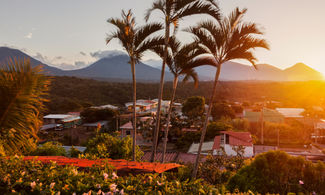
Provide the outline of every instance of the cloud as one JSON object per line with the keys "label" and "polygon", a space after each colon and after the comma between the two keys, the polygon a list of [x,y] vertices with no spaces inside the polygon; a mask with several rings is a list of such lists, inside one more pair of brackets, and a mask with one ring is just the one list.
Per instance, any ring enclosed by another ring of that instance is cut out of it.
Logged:
{"label": "cloud", "polygon": [[88,65],[90,63],[83,61],[76,61],[74,64],[76,68],[82,68]]}
{"label": "cloud", "polygon": [[36,55],[32,56],[33,57],[40,61],[44,63],[48,63],[48,58],[47,57],[42,55],[41,53],[37,52]]}
{"label": "cloud", "polygon": [[25,38],[30,39],[32,38],[33,34],[34,33],[30,32],[28,34],[24,36]]}
{"label": "cloud", "polygon": [[81,51],[80,54],[84,56],[88,55],[86,53]]}
{"label": "cloud", "polygon": [[109,50],[101,51],[103,50],[99,50],[95,52],[91,52],[90,55],[91,56],[94,58],[99,59],[111,57],[121,55],[126,55],[126,53],[122,51],[118,50]]}

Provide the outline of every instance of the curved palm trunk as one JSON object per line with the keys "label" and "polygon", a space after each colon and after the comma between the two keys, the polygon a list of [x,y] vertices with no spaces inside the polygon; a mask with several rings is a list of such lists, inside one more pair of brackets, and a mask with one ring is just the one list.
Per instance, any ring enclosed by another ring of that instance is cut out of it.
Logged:
{"label": "curved palm trunk", "polygon": [[158,103],[157,114],[156,112],[157,118],[156,125],[154,133],[153,145],[152,149],[151,162],[153,162],[154,161],[156,157],[157,145],[160,126],[160,118],[161,104],[163,92],[164,82],[164,78],[166,61],[168,53],[168,46],[170,30],[170,26],[169,23],[166,18],[165,34],[165,38],[164,42],[165,46],[164,51],[164,57],[162,65],[161,75],[159,92]]}
{"label": "curved palm trunk", "polygon": [[176,90],[178,82],[178,76],[176,76],[174,77],[173,86],[173,91],[170,104],[168,112],[167,122],[166,125],[167,125],[165,131],[164,138],[164,142],[163,149],[162,158],[161,162],[164,163],[165,159],[166,150],[167,146],[167,142],[168,136],[169,126],[172,110],[172,108],[176,92]]}
{"label": "curved palm trunk", "polygon": [[133,87],[133,145],[132,160],[135,161],[136,161],[136,134],[137,136],[136,127],[136,82],[135,67],[135,63],[133,59],[131,59],[131,69],[132,73]]}
{"label": "curved palm trunk", "polygon": [[196,159],[193,172],[192,174],[192,178],[196,178],[197,174],[200,157],[201,152],[202,148],[202,145],[204,141],[207,128],[207,127],[209,120],[210,115],[212,108],[213,103],[216,92],[217,85],[220,74],[221,69],[221,65],[218,65],[218,67],[216,71],[215,79],[213,88],[213,92],[210,98],[210,100],[208,110],[207,112],[205,121],[204,126],[202,131],[201,136],[200,142]]}

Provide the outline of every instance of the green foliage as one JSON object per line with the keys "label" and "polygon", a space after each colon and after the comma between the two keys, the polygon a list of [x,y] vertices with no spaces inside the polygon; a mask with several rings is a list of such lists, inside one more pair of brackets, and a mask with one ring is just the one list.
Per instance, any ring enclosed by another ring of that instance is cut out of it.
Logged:
{"label": "green foliage", "polygon": [[235,112],[230,105],[229,105],[225,103],[214,103],[212,109],[211,114],[215,120],[221,119],[223,117],[227,118],[228,117],[232,119],[235,118]]}
{"label": "green foliage", "polygon": [[35,148],[35,142],[37,138],[37,133],[42,124],[41,116],[41,112],[44,111],[44,107],[43,102],[48,100],[43,96],[47,96],[48,86],[50,83],[49,78],[44,75],[40,66],[32,68],[28,59],[24,60],[14,61],[9,61],[8,64],[0,64],[0,89],[0,132],[1,146],[7,155],[14,154],[21,154],[29,151]]}
{"label": "green foliage", "polygon": [[72,146],[70,150],[69,149],[68,154],[71,158],[72,157],[76,158],[79,157],[80,153],[81,154],[83,153],[77,149],[76,148]]}
{"label": "green foliage", "polygon": [[80,113],[80,116],[83,118],[84,122],[91,123],[103,120],[110,120],[114,117],[115,117],[117,113],[113,110],[108,108],[104,109],[100,109],[88,108],[86,109]]}
{"label": "green foliage", "polygon": [[[98,134],[87,143],[87,148],[85,151],[85,155],[94,155],[99,158],[125,159],[128,160],[132,159],[132,139],[128,136],[122,139],[118,137],[115,137],[106,133],[101,133],[99,134]],[[138,161],[142,158],[143,153],[137,145],[136,150],[136,158]]]}
{"label": "green foliage", "polygon": [[182,110],[183,114],[191,119],[196,119],[194,118],[202,117],[205,111],[205,101],[204,97],[198,96],[194,96],[186,99],[186,100],[183,104]]}
{"label": "green foliage", "polygon": [[[323,193],[325,190],[325,174],[324,176],[325,167],[324,163],[319,162],[317,163],[313,163],[305,160],[301,157],[293,157],[281,151],[272,151],[258,155],[249,165],[248,165],[239,170],[230,180],[227,187],[231,191],[238,189],[241,191],[246,192],[250,190],[264,194],[269,193],[275,193],[286,194],[289,192],[296,192],[294,193],[302,192],[308,194],[314,191],[317,193]],[[300,180],[305,184],[298,184]]]}
{"label": "green foliage", "polygon": [[227,131],[232,129],[232,126],[227,124],[223,122],[212,122],[208,124],[207,128],[207,132],[205,137],[205,141],[212,140],[213,140],[215,136],[220,134],[220,131]]}
{"label": "green foliage", "polygon": [[243,148],[238,148],[237,152],[237,156],[229,157],[226,155],[224,151],[223,151],[221,155],[211,156],[212,155],[207,156],[207,157],[206,161],[200,164],[198,172],[198,176],[211,184],[215,185],[219,188],[227,183],[230,177],[234,175],[244,164],[243,151],[244,153]]}
{"label": "green foliage", "polygon": [[248,120],[247,119],[243,119],[237,118],[232,120],[231,119],[231,124],[234,130],[243,131],[248,131],[250,128],[250,124]]}
{"label": "green foliage", "polygon": [[48,142],[39,147],[34,151],[29,155],[36,156],[66,156],[66,152],[65,150],[60,143],[56,142]]}
{"label": "green foliage", "polygon": [[86,193],[95,194],[99,193],[122,194],[209,194],[217,194],[217,190],[200,180],[182,181],[178,179],[170,179],[164,176],[160,176],[157,174],[142,174],[135,176],[130,175],[125,177],[118,177],[113,171],[113,167],[108,165],[102,166],[97,166],[86,169],[78,169],[72,166],[60,166],[55,163],[42,164],[41,162],[33,161],[24,161],[18,157],[13,157],[6,159],[0,159],[0,173],[3,177],[0,178],[0,191],[4,194],[16,193],[23,194],[81,194]]}
{"label": "green foliage", "polygon": [[188,150],[188,149],[193,142],[196,143],[200,142],[201,132],[186,132],[177,140],[176,144],[177,148],[181,149],[185,149]]}

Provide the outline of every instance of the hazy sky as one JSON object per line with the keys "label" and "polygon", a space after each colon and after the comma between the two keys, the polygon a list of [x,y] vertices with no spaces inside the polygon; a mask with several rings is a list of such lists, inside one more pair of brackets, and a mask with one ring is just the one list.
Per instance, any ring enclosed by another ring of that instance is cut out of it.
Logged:
{"label": "hazy sky", "polygon": [[[0,46],[8,46],[22,49],[27,53],[49,64],[67,68],[75,68],[84,66],[94,61],[108,50],[122,49],[116,41],[107,47],[105,43],[106,33],[112,32],[113,28],[105,22],[108,18],[120,16],[121,9],[128,9],[132,8],[136,15],[138,24],[144,24],[143,16],[145,11],[154,0],[27,0],[0,0]],[[243,20],[257,23],[265,30],[265,37],[271,45],[271,51],[258,50],[257,55],[260,63],[267,63],[282,68],[286,68],[298,62],[302,62],[325,74],[324,54],[325,50],[325,14],[323,10],[325,6],[325,0],[221,0],[219,3],[223,14],[229,14],[235,7],[248,8],[248,12]],[[201,16],[192,18],[187,18],[181,22],[183,26],[192,24],[196,21],[208,18]],[[184,41],[190,41],[190,37],[182,32],[181,36]],[[147,54],[144,59],[158,58],[151,54]]]}

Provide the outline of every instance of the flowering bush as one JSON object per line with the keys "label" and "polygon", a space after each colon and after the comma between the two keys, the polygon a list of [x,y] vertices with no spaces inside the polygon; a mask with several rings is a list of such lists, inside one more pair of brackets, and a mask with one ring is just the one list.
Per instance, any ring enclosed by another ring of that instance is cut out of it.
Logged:
{"label": "flowering bush", "polygon": [[58,142],[48,142],[37,148],[33,152],[32,151],[30,155],[35,156],[66,156],[66,152],[64,148],[62,148],[62,144]]}
{"label": "flowering bush", "polygon": [[0,180],[0,191],[4,194],[15,192],[23,194],[57,194],[58,192],[62,194],[81,194],[85,193],[90,194],[172,194],[205,194],[210,193],[215,194],[218,192],[210,186],[204,183],[200,180],[186,181],[172,180],[168,180],[167,177],[156,174],[143,174],[135,176],[130,175],[126,177],[119,177],[113,172],[113,168],[109,166],[100,166],[94,167],[84,170],[79,170],[75,167],[71,166],[60,166],[55,163],[43,164],[39,162],[31,161],[25,161],[18,157],[12,157],[8,158],[4,158],[0,160],[0,174],[3,176]]}

